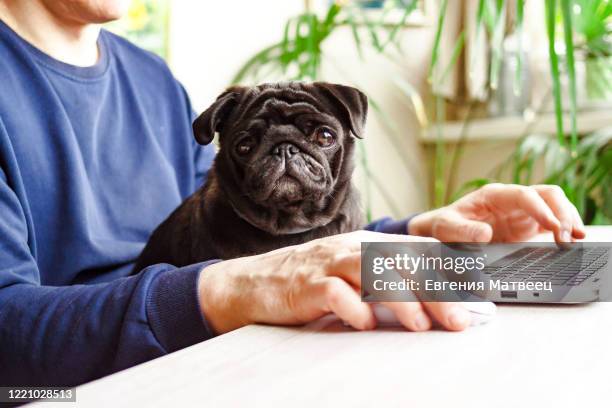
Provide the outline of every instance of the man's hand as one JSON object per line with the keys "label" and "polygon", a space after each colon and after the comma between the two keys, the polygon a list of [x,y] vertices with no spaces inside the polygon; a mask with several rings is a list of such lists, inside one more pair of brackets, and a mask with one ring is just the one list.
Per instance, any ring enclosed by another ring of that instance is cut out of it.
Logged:
{"label": "man's hand", "polygon": [[[202,271],[199,284],[201,310],[216,333],[223,333],[253,323],[263,323],[289,325],[306,323],[332,312],[355,328],[360,330],[373,329],[376,323],[371,307],[360,299],[361,242],[390,241],[407,242],[436,240],[411,236],[391,235],[365,231],[357,231],[316,240],[300,245],[283,248],[264,254],[225,261],[209,266]],[[390,302],[384,304],[393,311],[404,326],[413,331],[428,330],[432,325],[432,318],[449,330],[464,330],[470,323],[470,314],[458,303],[448,303]]]}
{"label": "man's hand", "polygon": [[568,200],[561,188],[553,185],[542,185],[530,186],[495,184],[489,184],[463,197],[451,205],[416,216],[411,220],[409,228],[411,234],[432,237],[444,242],[517,242],[527,240],[544,231],[552,231],[556,242],[561,243],[568,242],[585,237],[585,229],[577,210]]}

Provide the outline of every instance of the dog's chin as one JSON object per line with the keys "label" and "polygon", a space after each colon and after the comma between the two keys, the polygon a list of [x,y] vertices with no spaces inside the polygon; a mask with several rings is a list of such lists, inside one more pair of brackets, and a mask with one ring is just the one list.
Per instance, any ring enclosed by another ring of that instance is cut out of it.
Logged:
{"label": "dog's chin", "polygon": [[300,233],[325,225],[332,219],[328,216],[320,214],[325,208],[328,202],[328,194],[320,189],[311,189],[308,182],[286,173],[275,180],[271,179],[266,181],[267,193],[264,197],[255,193],[261,193],[262,189],[242,195],[249,197],[240,205],[233,204],[234,209],[245,221],[258,228],[274,235],[280,235]]}
{"label": "dog's chin", "polygon": [[270,207],[276,209],[285,211],[291,213],[299,211],[305,202],[307,197],[312,196],[312,192],[308,192],[303,184],[293,176],[287,175],[283,175],[276,181],[272,187],[270,195],[266,201],[259,204],[266,207]]}

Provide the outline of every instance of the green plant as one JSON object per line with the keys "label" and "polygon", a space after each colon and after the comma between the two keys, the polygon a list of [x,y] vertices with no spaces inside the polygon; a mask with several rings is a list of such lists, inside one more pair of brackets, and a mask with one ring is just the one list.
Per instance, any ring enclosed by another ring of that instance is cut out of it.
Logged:
{"label": "green plant", "polygon": [[[540,181],[561,186],[569,198],[577,207],[585,220],[593,222],[611,221],[608,209],[612,203],[609,196],[612,182],[609,158],[611,154],[610,149],[609,131],[592,135],[579,139],[577,122],[578,114],[576,84],[576,49],[588,49],[591,53],[609,55],[610,18],[612,5],[608,0],[545,0],[545,20],[548,43],[553,100],[556,124],[556,138],[542,143],[538,136],[526,136],[517,146],[512,158],[505,166],[510,169],[512,183],[532,184],[534,163],[541,157],[546,157],[546,178]],[[505,0],[479,0],[476,18],[477,36],[487,32],[491,38],[491,60],[488,85],[490,90],[497,87],[504,32],[516,32],[520,43],[525,5],[523,0],[516,0],[515,18],[512,26],[506,26],[505,12],[510,2]],[[569,88],[569,107],[570,129],[564,129],[564,109],[561,94],[562,78],[565,74]],[[501,177],[473,179],[458,190],[461,194]],[[436,189],[436,204],[444,203],[458,195],[443,189]],[[436,186],[450,186],[454,171],[449,172],[449,180],[444,180],[445,173],[441,171],[436,174]],[[436,62],[435,51],[440,44],[437,36],[431,63],[433,72]],[[458,157],[464,141],[462,137],[453,157]],[[444,140],[440,137],[437,143],[443,145],[436,150],[444,152]],[[563,43],[564,55],[559,55],[558,42]],[[522,52],[518,52],[516,66],[520,67]],[[515,81],[519,84],[521,69],[517,69]],[[436,154],[436,161],[445,159]],[[440,10],[444,11],[444,0]],[[450,166],[456,165],[455,159]]]}
{"label": "green plant", "polygon": [[608,1],[575,0],[573,9],[575,22],[574,27],[576,34],[576,48],[582,51],[585,56],[587,97],[592,100],[600,100],[609,99],[612,94],[612,3]]}
{"label": "green plant", "polygon": [[[590,52],[609,55],[610,15],[612,6],[609,0],[544,0],[546,8],[545,21],[548,38],[553,101],[556,121],[556,137],[539,150],[533,148],[536,138],[525,136],[507,164],[514,182],[531,183],[533,178],[533,166],[538,157],[545,155],[548,162],[563,166],[549,170],[544,181],[561,186],[571,200],[579,209],[583,218],[593,222],[610,220],[609,210],[611,190],[610,167],[610,142],[600,144],[602,136],[578,137],[575,55],[575,50],[588,48]],[[351,30],[357,53],[362,56],[365,46],[384,55],[390,46],[400,50],[399,33],[407,18],[417,5],[417,0],[387,0],[381,18],[371,22],[367,14],[350,2],[334,2],[321,19],[307,8],[305,12],[287,21],[280,41],[254,54],[234,76],[232,83],[246,82],[255,83],[268,78],[281,79],[312,80],[321,79],[321,63],[324,57],[322,45],[340,27],[347,27]],[[439,9],[429,77],[433,90],[438,133],[435,153],[434,176],[434,206],[443,205],[453,198],[453,190],[455,170],[461,157],[461,150],[467,136],[465,131],[451,158],[448,169],[441,123],[444,119],[444,101],[438,90],[438,85],[444,82],[461,54],[466,38],[462,31],[458,37],[449,64],[440,68],[439,53],[448,0],[439,0]],[[512,27],[506,24],[510,0],[479,0],[476,13],[476,36],[489,35],[491,44],[488,86],[491,91],[497,88],[502,58],[502,44],[506,33],[515,31],[521,48],[525,4],[525,0],[513,0],[515,9]],[[367,210],[370,217],[371,184],[378,189],[383,197],[388,197],[384,186],[369,169],[366,150],[360,144],[359,151],[361,164],[368,181],[365,187]],[[569,106],[570,128],[564,129],[564,110],[561,94],[562,76],[566,76],[569,87]],[[385,23],[386,12],[394,6],[403,9],[403,17],[399,23],[389,25]],[[392,141],[396,132],[378,103],[370,97],[372,109],[382,117]],[[493,178],[482,178],[467,183],[458,190],[463,193],[489,182]],[[522,52],[517,52],[515,84],[521,84]],[[414,97],[414,90],[400,81],[396,81],[400,89],[407,90],[409,97]],[[564,44],[564,55],[559,55],[557,42]],[[464,129],[471,118],[468,113]],[[469,70],[474,61],[469,61]],[[415,111],[420,111],[415,102]]]}
{"label": "green plant", "polygon": [[576,43],[577,48],[585,50],[589,56],[599,57],[612,55],[612,39],[610,38],[612,33],[612,2],[608,1],[578,0],[574,0],[573,13],[573,18],[575,22],[574,29],[579,36]]}
{"label": "green plant", "polygon": [[[482,185],[501,179],[506,179],[518,184],[529,184],[538,183],[557,184],[570,170],[574,184],[575,194],[573,202],[576,206],[584,221],[590,224],[612,224],[612,128],[606,128],[579,139],[574,155],[570,155],[566,147],[560,144],[558,139],[539,134],[532,134],[523,138],[510,158],[495,170],[489,177],[471,181],[463,187],[459,194]],[[533,174],[536,166],[541,158],[544,158],[545,173],[543,179],[535,179]]]}
{"label": "green plant", "polygon": [[[285,25],[282,40],[267,47],[253,55],[238,71],[232,79],[232,83],[255,82],[272,75],[288,79],[303,80],[315,80],[320,78],[321,60],[323,56],[322,45],[339,27],[349,27],[352,33],[357,52],[362,55],[364,45],[382,53],[391,45],[400,48],[398,33],[408,17],[416,9],[417,1],[386,0],[383,12],[376,21],[372,21],[364,10],[350,2],[333,2],[322,18],[308,9],[303,13],[288,20]],[[387,15],[392,9],[399,7],[404,11],[401,20],[394,24],[387,24],[385,20]],[[368,38],[364,40],[361,27],[366,28]]]}

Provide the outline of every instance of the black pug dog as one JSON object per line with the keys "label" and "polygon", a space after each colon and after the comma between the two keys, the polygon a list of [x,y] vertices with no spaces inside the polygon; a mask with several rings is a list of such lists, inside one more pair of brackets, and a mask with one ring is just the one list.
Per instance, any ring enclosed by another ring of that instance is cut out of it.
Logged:
{"label": "black pug dog", "polygon": [[366,96],[356,88],[322,82],[308,83],[290,83],[264,84],[253,87],[233,87],[222,93],[212,105],[195,120],[193,127],[196,140],[205,145],[212,142],[215,132],[219,133],[220,148],[204,186],[186,200],[155,230],[138,260],[134,270],[138,271],[151,264],[164,263],[181,266],[216,258],[225,259],[261,253],[331,235],[357,230],[364,225],[357,192],[351,183],[355,137],[362,137],[368,106]]}

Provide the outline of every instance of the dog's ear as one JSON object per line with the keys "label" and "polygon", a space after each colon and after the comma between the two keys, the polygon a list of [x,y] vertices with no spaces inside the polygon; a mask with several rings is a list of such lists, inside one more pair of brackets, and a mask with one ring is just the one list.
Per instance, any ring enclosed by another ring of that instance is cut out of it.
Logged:
{"label": "dog's ear", "polygon": [[205,145],[211,143],[216,132],[222,131],[224,123],[233,109],[235,108],[246,88],[244,87],[235,86],[229,88],[217,97],[216,101],[195,120],[192,125],[195,138],[198,143]]}
{"label": "dog's ear", "polygon": [[328,94],[329,97],[338,104],[338,106],[346,116],[352,132],[357,138],[362,138],[367,116],[368,108],[368,102],[367,97],[364,93],[357,89],[352,87],[342,85],[320,82],[315,84]]}

